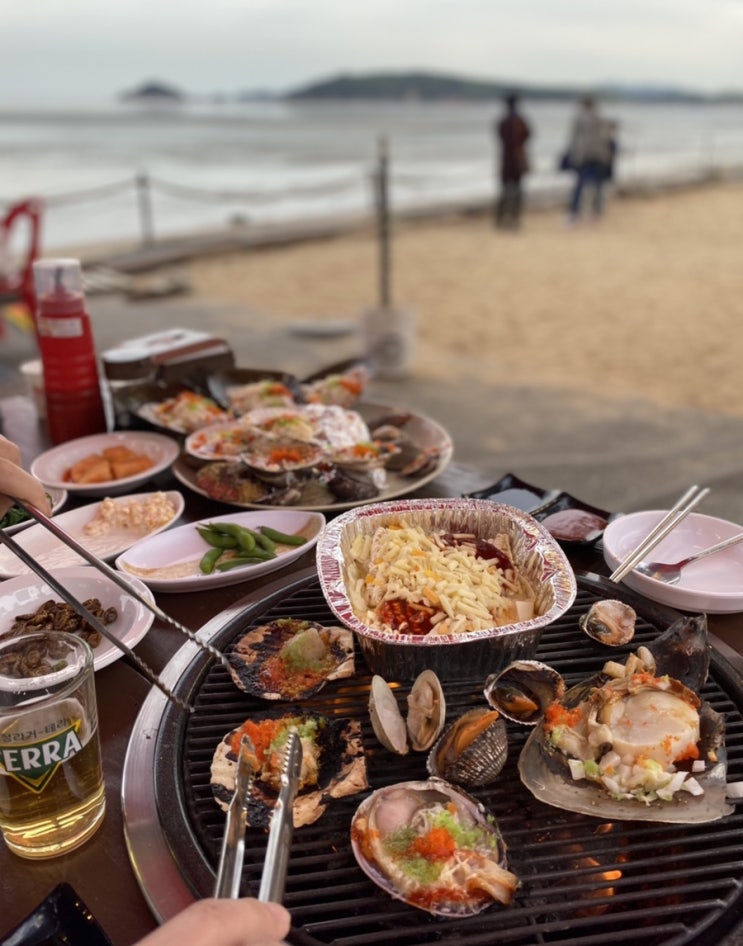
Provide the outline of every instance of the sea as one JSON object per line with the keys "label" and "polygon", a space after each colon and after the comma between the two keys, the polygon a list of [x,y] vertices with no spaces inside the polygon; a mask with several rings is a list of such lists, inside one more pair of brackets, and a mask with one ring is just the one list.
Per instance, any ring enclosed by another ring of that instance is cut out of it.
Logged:
{"label": "sea", "polygon": [[[490,204],[496,187],[496,149],[493,131],[501,103],[424,102],[334,103],[265,100],[240,103],[208,101],[158,105],[115,101],[0,106],[0,206],[6,208],[29,196],[43,199],[43,252],[162,239],[235,226],[256,227],[373,216],[381,153],[386,153],[388,207],[391,214]],[[630,187],[691,181],[712,175],[735,174],[743,167],[743,104],[670,104],[615,102],[601,106],[606,117],[618,123],[617,185]],[[566,144],[576,104],[568,101],[525,101],[522,109],[531,126],[530,173],[526,181],[527,202],[559,200],[569,187],[570,176],[558,171],[558,159]]]}

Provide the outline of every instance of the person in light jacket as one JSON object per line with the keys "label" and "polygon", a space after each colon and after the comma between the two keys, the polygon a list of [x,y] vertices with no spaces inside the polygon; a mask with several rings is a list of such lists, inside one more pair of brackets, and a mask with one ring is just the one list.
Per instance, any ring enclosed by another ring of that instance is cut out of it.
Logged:
{"label": "person in light jacket", "polygon": [[568,219],[572,222],[577,221],[581,214],[584,193],[587,187],[592,190],[591,210],[595,218],[601,217],[604,207],[604,185],[613,173],[613,161],[616,148],[615,138],[616,124],[605,120],[601,115],[593,98],[587,95],[582,101],[572,126],[568,152],[569,163],[576,176],[568,208]]}

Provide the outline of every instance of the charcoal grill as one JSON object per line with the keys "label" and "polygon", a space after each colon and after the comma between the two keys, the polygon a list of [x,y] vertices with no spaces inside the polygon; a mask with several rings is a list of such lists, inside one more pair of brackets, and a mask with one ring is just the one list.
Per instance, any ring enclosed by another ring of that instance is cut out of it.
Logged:
{"label": "charcoal grill", "polygon": [[[445,946],[487,946],[491,944],[624,944],[630,935],[639,945],[716,944],[743,918],[743,808],[714,823],[689,826],[590,818],[538,803],[518,780],[517,759],[529,730],[509,723],[509,759],[496,784],[473,792],[496,816],[508,846],[509,866],[522,881],[513,907],[494,906],[476,917],[444,921],[385,896],[358,868],[349,847],[349,821],[362,796],[334,801],[320,821],[295,831],[284,900],[294,919],[289,941],[297,946],[371,946],[393,942],[402,946],[435,943]],[[208,775],[213,751],[224,734],[251,716],[266,715],[267,704],[236,690],[223,666],[208,661],[188,643],[169,665],[164,676],[196,709],[187,719],[153,690],[135,727],[126,760],[123,789],[125,831],[133,864],[152,911],[164,920],[194,899],[212,894],[225,817],[212,799]],[[536,656],[560,670],[569,685],[589,676],[606,658],[608,650],[579,632],[576,620],[596,599],[621,596],[635,607],[640,617],[633,647],[651,640],[678,615],[595,575],[580,576],[574,607],[545,631]],[[313,569],[278,583],[259,602],[247,599],[207,625],[202,631],[223,650],[250,626],[281,617],[300,617],[334,624]],[[378,745],[366,712],[370,677],[363,666],[351,681],[336,681],[303,706],[328,716],[352,716],[361,720],[371,786],[375,788],[400,781],[425,777],[425,755],[417,753],[398,758]],[[743,780],[743,677],[724,659],[713,653],[710,677],[702,695],[725,716],[729,782]],[[266,842],[264,831],[248,829],[242,893],[257,894]],[[482,701],[482,680],[446,685],[448,720]],[[396,690],[402,706],[409,686]]]}

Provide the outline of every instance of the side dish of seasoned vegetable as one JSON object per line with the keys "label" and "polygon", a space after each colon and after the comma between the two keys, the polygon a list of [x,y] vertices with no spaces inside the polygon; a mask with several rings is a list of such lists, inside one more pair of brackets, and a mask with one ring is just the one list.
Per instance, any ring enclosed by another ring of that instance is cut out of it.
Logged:
{"label": "side dish of seasoned vegetable", "polygon": [[267,526],[259,526],[256,530],[228,522],[216,522],[197,526],[198,533],[210,547],[201,558],[199,565],[202,574],[210,574],[216,571],[227,571],[235,568],[248,566],[273,559],[277,557],[277,548],[283,545],[295,547],[307,543],[307,538],[299,534],[286,534]]}

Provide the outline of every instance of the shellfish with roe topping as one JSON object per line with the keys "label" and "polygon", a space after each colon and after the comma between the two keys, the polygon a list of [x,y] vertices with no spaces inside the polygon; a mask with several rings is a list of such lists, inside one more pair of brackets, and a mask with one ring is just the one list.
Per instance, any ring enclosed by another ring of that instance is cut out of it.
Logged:
{"label": "shellfish with roe topping", "polygon": [[460,917],[476,915],[494,903],[511,904],[519,883],[518,878],[507,869],[505,847],[494,819],[474,799],[440,779],[433,778],[426,781],[401,783],[377,790],[360,804],[351,823],[351,846],[359,866],[374,883],[391,896],[417,908],[441,917]]}
{"label": "shellfish with roe topping", "polygon": [[255,696],[269,700],[303,700],[319,692],[329,681],[351,677],[355,671],[353,635],[347,628],[325,626],[313,621],[290,618],[284,618],[253,628],[240,638],[227,656],[230,674],[237,687]]}
{"label": "shellfish with roe topping", "polygon": [[637,617],[635,610],[629,605],[624,602],[613,599],[605,599],[593,603],[588,611],[579,618],[579,625],[589,637],[603,644],[610,646],[620,646],[630,642],[634,636]]}
{"label": "shellfish with roe topping", "polygon": [[249,736],[255,749],[257,764],[248,804],[248,823],[254,827],[267,827],[280,788],[286,742],[290,732],[296,731],[302,743],[302,761],[298,792],[293,805],[293,824],[297,827],[313,823],[324,813],[331,800],[352,795],[369,788],[359,721],[348,718],[327,718],[319,714],[301,712],[248,720],[225,735],[216,748],[211,765],[211,787],[215,802],[226,811],[235,790],[237,763],[241,739],[245,733]]}
{"label": "shellfish with roe topping", "polygon": [[537,726],[524,747],[518,764],[522,780],[536,797],[551,805],[600,817],[683,823],[701,823],[719,819],[732,810],[726,802],[726,773],[723,718],[680,681],[664,673],[661,652],[657,659],[643,647],[622,666],[613,661],[605,665],[604,672],[566,692],[565,697],[548,708],[543,723]]}
{"label": "shellfish with roe topping", "polygon": [[508,752],[508,740],[505,722],[498,711],[482,707],[477,707],[463,714],[446,729],[430,751],[427,761],[427,767],[430,774],[464,786],[479,787],[492,783],[500,773],[506,761]]}

